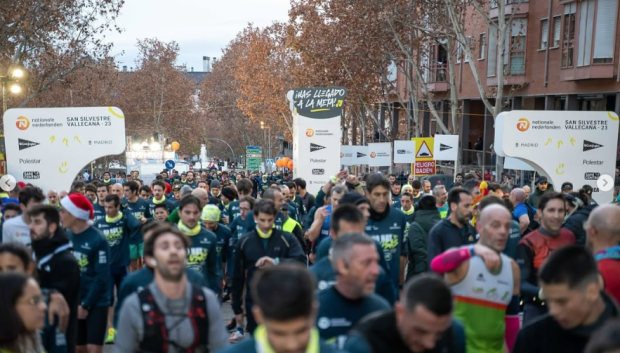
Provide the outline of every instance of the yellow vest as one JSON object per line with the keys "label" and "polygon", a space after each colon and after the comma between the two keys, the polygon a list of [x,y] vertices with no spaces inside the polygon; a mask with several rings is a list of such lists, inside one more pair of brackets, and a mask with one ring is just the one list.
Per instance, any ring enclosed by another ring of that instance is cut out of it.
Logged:
{"label": "yellow vest", "polygon": [[282,226],[282,230],[289,233],[293,233],[295,227],[299,225],[301,227],[298,222],[293,219],[290,217],[288,217],[288,218],[284,223]]}

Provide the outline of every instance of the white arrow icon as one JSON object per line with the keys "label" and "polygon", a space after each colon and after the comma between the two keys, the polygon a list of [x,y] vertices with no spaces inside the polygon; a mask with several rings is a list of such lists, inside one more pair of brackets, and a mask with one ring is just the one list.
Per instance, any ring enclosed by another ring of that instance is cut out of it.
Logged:
{"label": "white arrow icon", "polygon": [[16,178],[11,175],[7,174],[0,177],[0,189],[4,190],[4,191],[8,192],[14,189],[16,185]]}
{"label": "white arrow icon", "polygon": [[605,174],[603,174],[598,178],[597,183],[597,185],[600,191],[606,192],[612,190],[614,186],[614,182],[613,178],[609,175]]}

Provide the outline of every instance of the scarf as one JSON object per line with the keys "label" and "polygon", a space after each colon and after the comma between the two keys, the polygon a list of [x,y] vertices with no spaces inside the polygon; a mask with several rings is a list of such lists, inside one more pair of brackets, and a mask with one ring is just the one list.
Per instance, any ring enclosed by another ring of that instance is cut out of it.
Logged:
{"label": "scarf", "polygon": [[181,222],[183,221],[179,221],[177,225],[180,231],[186,235],[189,236],[194,236],[198,234],[199,233],[201,229],[201,225],[198,223],[194,228],[190,228],[186,226]]}
{"label": "scarf", "polygon": [[272,229],[267,233],[262,232],[257,225],[256,229],[257,233],[258,234],[260,238],[265,239],[269,239],[273,233],[273,229]]}
{"label": "scarf", "polygon": [[404,210],[401,206],[401,211],[406,215],[408,216],[412,214],[413,214],[414,210],[414,207],[410,207],[412,208],[408,211]]}
{"label": "scarf", "polygon": [[[267,335],[267,331],[263,325],[259,325],[256,329],[254,333],[254,337],[256,342],[256,349],[257,353],[276,353],[271,347]],[[307,353],[320,353],[319,334],[317,328],[312,328],[310,340],[307,347],[305,351]]]}
{"label": "scarf", "polygon": [[117,216],[113,217],[109,217],[106,213],[105,220],[108,223],[116,223],[122,219],[123,214],[120,211]]}
{"label": "scarf", "polygon": [[160,200],[156,200],[153,196],[152,201],[155,205],[159,204],[164,203],[166,199],[165,195],[162,195],[162,199]]}

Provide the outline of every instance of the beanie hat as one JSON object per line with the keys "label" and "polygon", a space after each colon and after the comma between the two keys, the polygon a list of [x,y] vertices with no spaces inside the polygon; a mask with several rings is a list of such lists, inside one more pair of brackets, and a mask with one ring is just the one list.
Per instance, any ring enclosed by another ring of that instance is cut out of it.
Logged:
{"label": "beanie hat", "polygon": [[351,204],[356,206],[361,204],[364,203],[369,203],[369,202],[365,197],[360,194],[356,192],[347,192],[338,202],[339,205],[346,204]]}
{"label": "beanie hat", "polygon": [[63,198],[60,203],[65,210],[72,215],[77,218],[86,221],[92,220],[94,211],[93,206],[90,200],[83,195],[78,193],[72,193]]}
{"label": "beanie hat", "polygon": [[237,197],[235,191],[230,187],[224,187],[222,190],[221,194],[228,199],[231,200],[231,201],[236,199]]}
{"label": "beanie hat", "polygon": [[206,205],[203,209],[202,211],[201,220],[206,221],[212,221],[216,222],[220,220],[220,216],[221,212],[217,206],[213,205]]}
{"label": "beanie hat", "polygon": [[221,186],[220,182],[217,180],[212,180],[210,184],[210,188],[220,188]]}

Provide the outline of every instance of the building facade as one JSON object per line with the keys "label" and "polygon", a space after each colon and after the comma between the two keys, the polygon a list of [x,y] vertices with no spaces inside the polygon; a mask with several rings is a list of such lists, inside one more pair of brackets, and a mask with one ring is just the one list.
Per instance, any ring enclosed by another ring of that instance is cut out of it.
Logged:
{"label": "building facade", "polygon": [[[443,45],[430,46],[426,81],[434,103],[447,125],[449,118],[449,103],[450,89],[447,65],[447,55],[454,55],[456,86],[459,102],[460,114],[457,118],[461,137],[464,164],[471,164],[475,152],[471,151],[479,138],[483,138],[484,152],[492,151],[494,118],[483,104],[470,65],[474,65],[488,97],[493,97],[493,91],[498,89],[498,70],[503,70],[505,110],[559,110],[614,111],[620,115],[620,30],[618,23],[620,0],[539,0],[533,1],[509,0],[496,0],[506,2],[506,19],[512,18],[510,29],[505,33],[506,49],[500,54],[497,49],[498,32],[473,10],[467,15],[466,34],[474,57],[466,57],[457,46],[456,53],[448,53]],[[427,109],[420,108],[421,112],[420,130],[423,136],[429,136],[439,131]],[[487,13],[491,19],[497,19],[498,14],[497,7],[492,4]],[[498,67],[499,55],[504,57],[503,68]],[[491,164],[491,153],[484,153],[488,157],[484,164]],[[398,83],[405,81],[399,78]]]}

